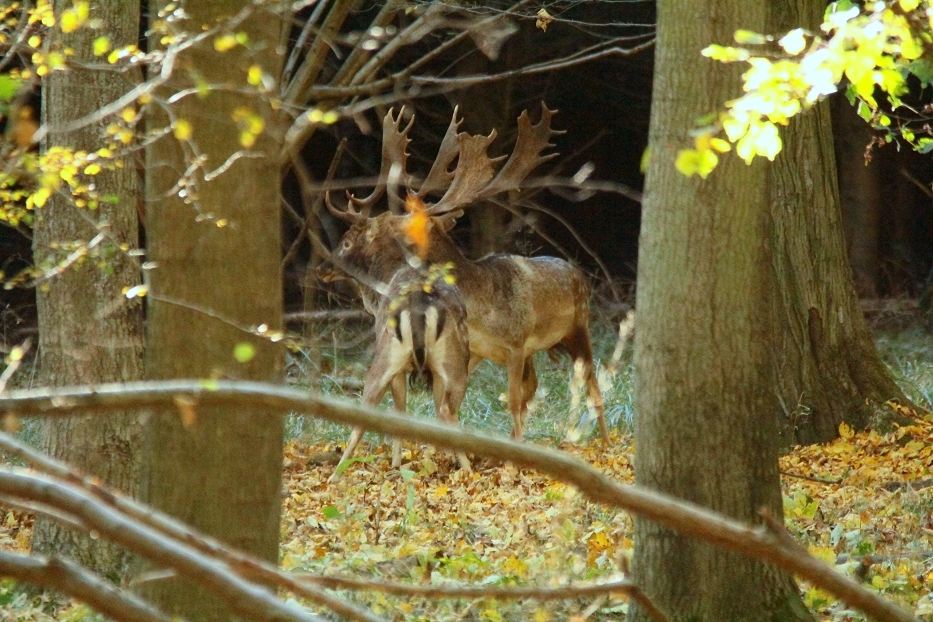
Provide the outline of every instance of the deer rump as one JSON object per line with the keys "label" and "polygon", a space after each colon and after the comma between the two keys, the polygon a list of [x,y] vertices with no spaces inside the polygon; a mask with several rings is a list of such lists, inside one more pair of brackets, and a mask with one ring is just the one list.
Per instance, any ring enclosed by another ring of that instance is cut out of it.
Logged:
{"label": "deer rump", "polygon": [[[424,272],[410,268],[401,268],[392,278],[376,314],[376,341],[374,358],[364,383],[363,404],[374,407],[380,403],[387,389],[391,388],[395,409],[404,412],[406,408],[406,375],[413,373],[423,377],[432,392],[438,419],[451,425],[458,425],[458,411],[466,392],[470,355],[466,307],[460,290],[442,279],[427,280]],[[353,430],[341,460],[341,464],[350,459],[362,437],[363,429],[358,427]],[[400,441],[394,440],[392,467],[398,467],[401,462]],[[468,459],[462,451],[457,456],[460,467],[467,471],[472,470]],[[339,477],[341,470],[339,466],[330,481]]]}
{"label": "deer rump", "polygon": [[469,359],[468,333],[466,324],[467,312],[464,300],[458,288],[439,280],[422,288],[423,280],[416,271],[402,269],[390,282],[387,294],[377,315],[377,352],[385,348],[392,348],[404,373],[410,374],[410,380],[421,379],[429,390],[433,390],[435,373],[441,373],[444,384],[448,384],[459,371],[466,373]]}

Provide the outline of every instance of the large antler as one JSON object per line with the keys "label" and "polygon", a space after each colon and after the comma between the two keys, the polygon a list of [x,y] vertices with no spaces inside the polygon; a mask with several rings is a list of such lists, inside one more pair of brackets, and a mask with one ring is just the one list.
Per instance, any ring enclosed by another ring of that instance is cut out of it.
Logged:
{"label": "large antler", "polygon": [[[453,211],[460,207],[505,191],[517,190],[524,179],[535,167],[557,155],[555,154],[540,155],[543,150],[551,146],[551,137],[563,133],[550,128],[551,119],[556,111],[549,110],[542,101],[542,115],[538,124],[532,125],[526,110],[518,119],[518,136],[512,154],[496,175],[493,166],[494,160],[488,157],[486,151],[496,134],[494,130],[488,137],[470,135],[463,133],[457,135],[460,157],[448,190],[438,202],[427,207],[427,214],[438,215]],[[444,173],[453,158],[448,156],[441,145],[446,160],[443,166]],[[429,180],[442,159],[440,152],[429,176]],[[457,131],[453,120],[447,134]],[[425,191],[423,186],[418,196],[423,198]]]}
{"label": "large antler", "polygon": [[448,171],[449,166],[458,155],[460,150],[458,127],[462,121],[457,119],[459,106],[454,108],[451,120],[441,144],[436,158],[427,176],[421,184],[416,194],[423,202],[429,193],[448,188],[454,180],[454,174]]}
{"label": "large antler", "polygon": [[[372,207],[386,192],[387,187],[396,187],[411,188],[412,180],[406,168],[408,155],[407,148],[410,141],[408,134],[414,122],[414,115],[403,130],[401,125],[404,114],[404,106],[394,118],[394,109],[390,109],[383,122],[382,158],[380,172],[373,191],[368,197],[359,199],[347,192],[348,205],[344,211],[332,205],[328,192],[325,196],[325,202],[329,211],[337,218],[350,222],[355,222],[367,218]],[[400,200],[397,192],[391,191],[389,195],[389,207],[394,211],[399,211]]]}

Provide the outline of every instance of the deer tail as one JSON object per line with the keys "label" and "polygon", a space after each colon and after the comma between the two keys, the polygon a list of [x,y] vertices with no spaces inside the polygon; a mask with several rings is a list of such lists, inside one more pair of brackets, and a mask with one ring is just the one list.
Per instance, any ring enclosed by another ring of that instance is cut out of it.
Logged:
{"label": "deer tail", "polygon": [[[414,362],[414,375],[423,379],[429,389],[433,386],[433,379],[431,371],[427,365],[427,351],[432,344],[428,343],[429,339],[429,334],[433,332],[434,342],[441,335],[445,322],[445,313],[442,305],[437,305],[435,300],[430,294],[423,292],[418,292],[412,295],[409,308],[410,327],[412,338],[412,351]],[[434,309],[435,313],[430,313],[430,309]]]}

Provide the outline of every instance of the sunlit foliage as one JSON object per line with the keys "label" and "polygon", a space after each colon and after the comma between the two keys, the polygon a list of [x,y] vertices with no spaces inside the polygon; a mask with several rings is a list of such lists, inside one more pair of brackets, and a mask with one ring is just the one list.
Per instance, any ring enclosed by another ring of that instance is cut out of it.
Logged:
{"label": "sunlit foliage", "polygon": [[[695,141],[694,148],[681,151],[675,164],[686,175],[708,176],[718,163],[718,154],[730,150],[733,144],[738,156],[748,163],[760,156],[773,160],[783,147],[778,127],[840,88],[844,82],[847,96],[863,118],[883,134],[885,141],[903,141],[924,154],[933,149],[933,139],[925,117],[931,111],[928,106],[920,110],[913,109],[902,99],[914,83],[925,87],[933,82],[933,65],[929,62],[933,48],[933,4],[928,0],[898,0],[891,2],[867,2],[863,8],[849,0],[830,3],[819,34],[798,28],[777,38],[742,30],[735,33],[736,46],[710,45],[702,51],[703,55],[724,63],[743,62],[750,68],[743,74],[743,95],[726,103],[724,110],[700,120],[693,134]],[[912,75],[917,81],[907,82]]]}

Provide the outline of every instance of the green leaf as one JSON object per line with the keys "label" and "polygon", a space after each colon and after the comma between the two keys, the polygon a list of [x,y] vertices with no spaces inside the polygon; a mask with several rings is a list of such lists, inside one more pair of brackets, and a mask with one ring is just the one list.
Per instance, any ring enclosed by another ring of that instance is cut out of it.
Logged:
{"label": "green leaf", "polygon": [[345,461],[341,462],[335,470],[335,475],[339,475],[346,471],[351,465],[358,463],[368,463],[372,462],[376,457],[372,455],[367,456],[355,457]]}
{"label": "green leaf", "polygon": [[933,83],[933,65],[925,59],[918,59],[908,64],[907,69],[909,72],[920,80],[922,86],[926,86]]}
{"label": "green leaf", "polygon": [[915,149],[918,153],[925,154],[930,153],[933,149],[933,138],[921,137],[917,142]]}
{"label": "green leaf", "polygon": [[0,100],[8,102],[14,98],[22,83],[22,80],[11,77],[9,74],[0,74]]}
{"label": "green leaf", "polygon": [[739,29],[734,33],[734,38],[737,43],[744,44],[760,45],[769,41],[771,37],[743,29]]}
{"label": "green leaf", "polygon": [[321,511],[325,519],[329,520],[333,520],[341,517],[341,513],[337,507],[331,505],[323,507]]}
{"label": "green leaf", "polygon": [[236,361],[240,363],[247,363],[255,357],[256,353],[256,349],[252,344],[245,342],[240,342],[235,345],[233,354]]}
{"label": "green leaf", "polygon": [[870,107],[863,101],[859,101],[857,107],[857,112],[860,117],[867,122],[870,122],[872,117],[872,111]]}
{"label": "green leaf", "polygon": [[96,38],[93,42],[93,54],[96,56],[101,56],[107,53],[110,49],[110,40],[105,36]]}
{"label": "green leaf", "polygon": [[415,473],[414,471],[407,469],[400,469],[400,473],[403,481],[406,482],[410,481],[414,477]]}

